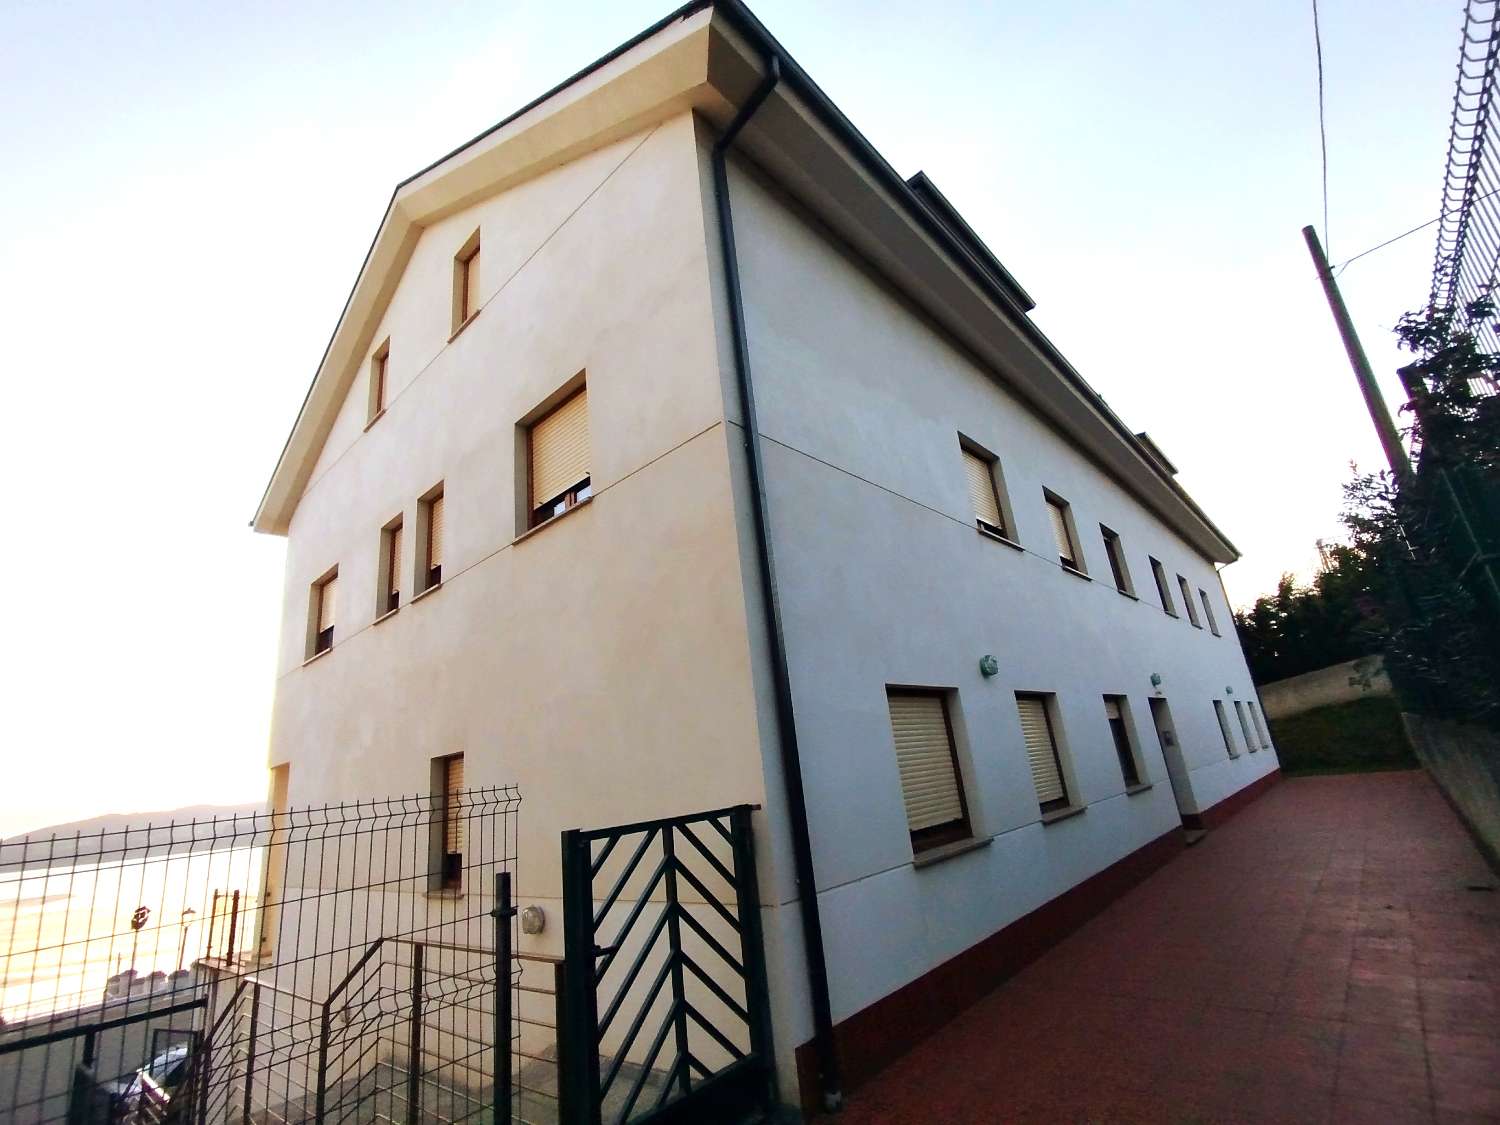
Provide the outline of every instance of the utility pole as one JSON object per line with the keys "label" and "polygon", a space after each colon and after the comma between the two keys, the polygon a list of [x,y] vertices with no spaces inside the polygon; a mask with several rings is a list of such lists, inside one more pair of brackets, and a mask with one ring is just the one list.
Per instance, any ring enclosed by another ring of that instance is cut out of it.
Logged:
{"label": "utility pole", "polygon": [[1308,224],[1302,231],[1350,362],[1391,469],[1400,484],[1410,480],[1412,471],[1409,459],[1402,444],[1390,413],[1375,381],[1371,367],[1356,333],[1314,227]]}

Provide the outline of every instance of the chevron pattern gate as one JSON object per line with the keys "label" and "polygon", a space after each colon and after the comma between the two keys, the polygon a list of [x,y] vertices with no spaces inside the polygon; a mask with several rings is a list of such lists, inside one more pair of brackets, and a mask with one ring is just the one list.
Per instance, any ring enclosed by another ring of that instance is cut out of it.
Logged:
{"label": "chevron pattern gate", "polygon": [[562,1031],[560,1069],[569,1089],[572,1120],[589,1125],[654,1125],[690,1121],[732,1121],[756,1109],[769,1108],[775,1095],[765,970],[751,824],[752,806],[744,805],[691,815],[594,830],[563,832],[565,954],[569,987]]}

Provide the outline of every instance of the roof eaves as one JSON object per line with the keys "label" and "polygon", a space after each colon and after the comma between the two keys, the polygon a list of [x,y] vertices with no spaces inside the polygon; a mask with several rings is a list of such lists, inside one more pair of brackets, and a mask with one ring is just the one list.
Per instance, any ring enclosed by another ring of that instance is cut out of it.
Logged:
{"label": "roof eaves", "polygon": [[1220,542],[1229,554],[1238,559],[1240,552],[1185,491],[1140,444],[1134,433],[1113,411],[1029,317],[1011,289],[981,265],[964,239],[944,222],[798,64],[741,0],[713,0],[714,11],[725,15],[738,30],[768,54],[774,54],[781,60],[783,76],[799,93],[822,125],[845,142],[873,177],[884,186],[928,234],[1009,317],[1015,326],[1052,362],[1067,383],[1096,410],[1114,432]]}

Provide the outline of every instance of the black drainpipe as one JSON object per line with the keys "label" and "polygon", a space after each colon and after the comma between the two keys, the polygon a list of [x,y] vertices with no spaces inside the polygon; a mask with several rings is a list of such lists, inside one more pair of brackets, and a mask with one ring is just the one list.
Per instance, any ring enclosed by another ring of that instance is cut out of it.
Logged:
{"label": "black drainpipe", "polygon": [[726,157],[740,132],[774,90],[781,78],[780,60],[774,53],[768,60],[766,77],[732,120],[712,149],[712,169],[742,418],[748,455],[749,483],[754,499],[754,525],[767,629],[770,640],[782,771],[786,792],[814,1024],[814,1044],[823,1109],[832,1112],[841,1108],[842,1096],[839,1068],[833,1041],[830,997],[788,663],[769,527],[768,503],[764,488],[764,467],[754,394],[730,202]]}

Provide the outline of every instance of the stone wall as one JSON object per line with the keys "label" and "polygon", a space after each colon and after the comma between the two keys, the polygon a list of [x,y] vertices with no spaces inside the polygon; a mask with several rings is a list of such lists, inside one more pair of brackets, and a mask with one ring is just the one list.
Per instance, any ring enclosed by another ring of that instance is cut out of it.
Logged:
{"label": "stone wall", "polygon": [[1283,718],[1319,707],[1348,702],[1372,695],[1392,695],[1392,686],[1384,668],[1383,657],[1376,655],[1357,659],[1260,686],[1259,690],[1265,714],[1270,719]]}

